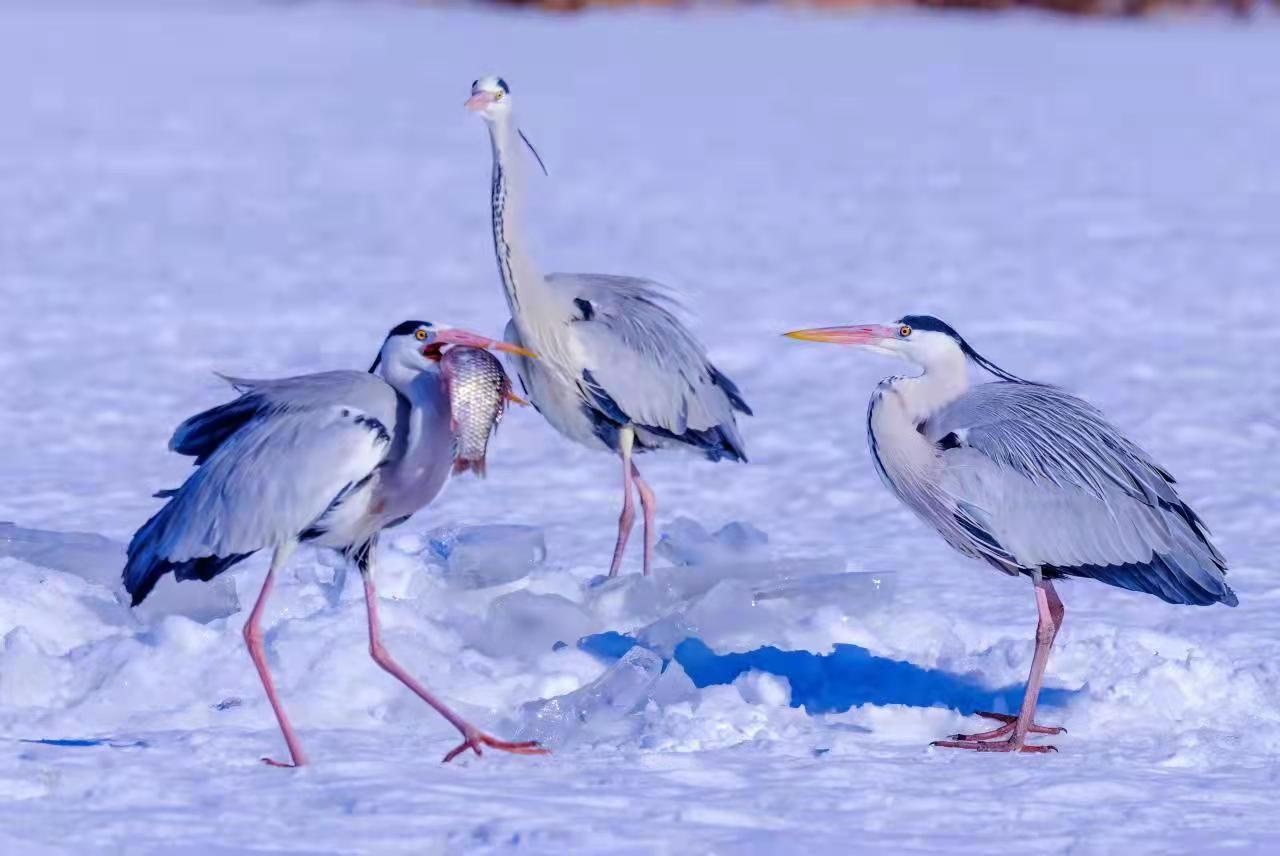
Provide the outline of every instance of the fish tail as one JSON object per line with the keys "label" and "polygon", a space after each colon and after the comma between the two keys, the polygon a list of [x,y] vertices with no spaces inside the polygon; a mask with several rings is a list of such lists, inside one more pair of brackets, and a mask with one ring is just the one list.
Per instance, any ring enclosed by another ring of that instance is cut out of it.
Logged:
{"label": "fish tail", "polygon": [[487,474],[486,460],[482,457],[474,460],[459,458],[455,460],[452,471],[455,476],[459,475],[470,470],[478,478],[484,479]]}

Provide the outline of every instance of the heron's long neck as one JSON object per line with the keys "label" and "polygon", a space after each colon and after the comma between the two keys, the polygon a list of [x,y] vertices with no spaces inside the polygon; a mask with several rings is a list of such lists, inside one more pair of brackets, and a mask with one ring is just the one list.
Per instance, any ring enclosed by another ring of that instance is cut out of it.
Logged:
{"label": "heron's long neck", "polygon": [[876,466],[886,484],[915,509],[913,498],[922,498],[917,488],[929,484],[929,478],[937,464],[938,449],[919,429],[920,424],[939,409],[963,395],[969,384],[966,368],[962,362],[957,366],[945,365],[934,367],[915,377],[896,377],[883,380],[871,401],[867,419],[868,439]]}
{"label": "heron's long neck", "polygon": [[518,326],[525,327],[524,321],[542,300],[546,290],[545,280],[527,254],[519,220],[523,198],[523,177],[520,162],[518,130],[509,116],[490,124],[493,164],[491,205],[495,252],[509,308]]}
{"label": "heron's long neck", "polygon": [[900,416],[914,428],[942,408],[962,396],[970,386],[967,367],[963,360],[950,361],[931,366],[918,376],[894,378],[888,386],[897,394]]}

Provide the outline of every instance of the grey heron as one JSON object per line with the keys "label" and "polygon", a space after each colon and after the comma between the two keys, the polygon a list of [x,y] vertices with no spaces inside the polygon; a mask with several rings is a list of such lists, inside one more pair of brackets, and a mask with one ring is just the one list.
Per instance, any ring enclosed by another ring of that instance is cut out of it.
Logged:
{"label": "grey heron", "polygon": [[[1026,575],[1033,581],[1038,617],[1034,656],[1019,715],[979,714],[1004,723],[993,730],[935,742],[937,746],[988,751],[1047,751],[1053,747],[1027,744],[1027,733],[1058,734],[1062,729],[1035,725],[1033,717],[1049,652],[1065,613],[1052,581],[1076,576],[1155,596],[1171,604],[1236,606],[1238,598],[1225,581],[1226,561],[1210,541],[1204,522],[1177,494],[1174,478],[1086,402],[1056,387],[1028,381],[1009,373],[978,353],[949,325],[929,315],[908,315],[893,323],[800,330],[785,334],[797,339],[857,346],[906,360],[921,370],[917,376],[889,378],[880,383],[868,406],[867,425],[872,460],[885,486],[960,553],[986,562],[1009,575]],[[996,381],[970,386],[969,363],[995,376]]]}
{"label": "grey heron", "polygon": [[523,754],[541,753],[536,744],[503,742],[478,730],[430,693],[392,658],[381,641],[373,570],[379,532],[405,520],[440,494],[454,465],[454,442],[447,385],[439,368],[443,348],[453,345],[504,350],[532,356],[521,348],[443,325],[408,320],[391,329],[369,371],[332,371],[274,380],[228,379],[241,396],[185,420],[169,442],[172,451],[194,457],[196,469],[179,488],[158,493],[168,501],[131,539],[123,578],[134,605],[140,604],[163,574],[207,581],[261,549],[274,550],[261,590],[242,633],[287,745],[292,763],[263,760],[277,766],[303,766],[306,758],[279,699],[265,659],[260,619],[277,573],[301,542],[337,549],[357,564],[363,578],[371,655],[378,665],[402,682],[462,733],[464,742],[445,756],[445,762],[469,748],[480,755],[482,746]]}
{"label": "grey heron", "polygon": [[713,460],[747,461],[734,412],[752,414],[736,385],[710,362],[702,345],[676,317],[672,296],[662,285],[640,278],[594,274],[541,274],[526,249],[518,218],[522,187],[519,147],[528,142],[513,120],[510,87],[498,76],[474,81],[466,106],[486,120],[491,140],[493,163],[491,195],[493,240],[504,293],[512,316],[504,338],[538,352],[539,359],[515,358],[520,384],[532,404],[561,435],[585,446],[615,453],[621,458],[624,496],[609,576],[617,575],[634,520],[632,488],[639,494],[644,520],[643,571],[648,575],[652,561],[656,499],[633,460],[633,454],[667,448],[684,448]]}

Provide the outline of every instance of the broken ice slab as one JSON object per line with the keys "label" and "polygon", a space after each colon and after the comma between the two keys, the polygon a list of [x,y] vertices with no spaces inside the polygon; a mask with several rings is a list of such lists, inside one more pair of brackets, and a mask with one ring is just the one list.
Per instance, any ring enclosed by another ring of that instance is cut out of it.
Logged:
{"label": "broken ice slab", "polygon": [[693,566],[711,564],[737,559],[761,558],[769,539],[765,533],[748,523],[735,521],[725,525],[712,535],[698,522],[686,517],[678,517],[665,528],[656,546],[657,552],[677,566]]}
{"label": "broken ice slab", "polygon": [[800,557],[750,561],[732,561],[682,567],[654,569],[654,581],[677,599],[686,599],[705,593],[724,580],[765,581],[787,581],[817,575],[839,574],[845,570],[847,563],[845,557],[833,556]]}
{"label": "broken ice slab", "polygon": [[523,589],[497,597],[490,605],[484,622],[471,644],[478,649],[493,656],[515,656],[536,657],[551,650],[559,642],[572,644],[597,629],[597,621],[579,605],[560,595],[534,593]]}
{"label": "broken ice slab", "polygon": [[896,585],[896,574],[892,572],[847,572],[820,574],[787,580],[756,588],[753,595],[753,605],[771,601],[784,601],[814,609],[830,605],[838,606],[847,614],[861,613],[885,604],[893,597]]}
{"label": "broken ice slab", "polygon": [[12,557],[37,566],[74,574],[88,581],[100,584],[108,584],[122,572],[125,556],[125,548],[123,544],[94,533],[68,532],[57,532],[20,527],[10,522],[0,522],[0,556]]}
{"label": "broken ice slab", "polygon": [[465,527],[454,527],[436,530],[429,534],[425,556],[442,565],[444,570],[443,577],[452,588],[475,589],[505,584],[523,578],[546,559],[546,548],[542,530],[534,526],[511,524],[496,524]]}
{"label": "broken ice slab", "polygon": [[795,622],[822,609],[833,609],[845,617],[864,615],[888,604],[893,595],[895,578],[892,573],[847,572],[819,574],[788,579],[776,577],[765,581],[729,577],[720,579],[706,592],[690,598],[681,605],[633,632],[637,642],[667,657],[674,656],[675,649],[688,638],[698,638],[715,647],[742,644],[753,645],[783,637]]}
{"label": "broken ice slab", "polygon": [[634,646],[597,679],[570,693],[549,699],[529,702],[522,706],[520,712],[521,724],[517,731],[516,740],[536,740],[544,747],[556,750],[576,741],[588,738],[599,739],[635,728],[639,724],[629,721],[630,715],[645,705],[662,675],[663,659],[646,648]]}
{"label": "broken ice slab", "polygon": [[[95,533],[50,531],[20,527],[8,522],[0,522],[0,557],[12,557],[36,566],[71,574],[110,590],[122,604],[129,604],[129,597],[123,587],[121,575],[126,559],[126,545]],[[233,614],[240,609],[234,584],[230,577],[219,577],[208,583],[190,582],[180,583],[167,574],[159,582],[146,600],[133,611],[148,619],[169,615],[181,615],[203,624]]]}

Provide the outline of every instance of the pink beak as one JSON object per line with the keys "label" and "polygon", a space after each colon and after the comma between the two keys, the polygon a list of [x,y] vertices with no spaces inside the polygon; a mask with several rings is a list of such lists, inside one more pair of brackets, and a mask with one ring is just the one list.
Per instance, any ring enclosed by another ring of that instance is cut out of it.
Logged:
{"label": "pink beak", "polygon": [[464,106],[469,110],[475,112],[481,112],[496,100],[493,93],[483,91],[472,94],[470,98],[466,101]]}
{"label": "pink beak", "polygon": [[795,339],[846,345],[858,345],[885,339],[897,338],[897,329],[884,325],[854,325],[819,328],[814,328],[789,332],[784,335]]}
{"label": "pink beak", "polygon": [[535,354],[521,347],[502,341],[492,339],[467,331],[455,328],[445,328],[435,333],[432,342],[424,348],[424,353],[434,347],[438,350],[439,346],[446,345],[454,345],[502,351],[536,359]]}

